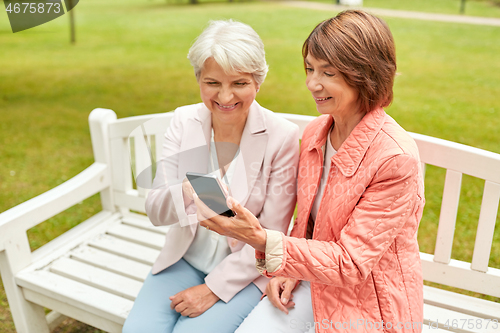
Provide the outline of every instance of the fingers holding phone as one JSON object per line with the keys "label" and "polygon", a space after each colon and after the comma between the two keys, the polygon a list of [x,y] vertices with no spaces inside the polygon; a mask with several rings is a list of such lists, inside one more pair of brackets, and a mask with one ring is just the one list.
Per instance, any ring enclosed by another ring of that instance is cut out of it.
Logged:
{"label": "fingers holding phone", "polygon": [[200,225],[208,228],[222,235],[236,239],[246,243],[258,250],[264,252],[267,238],[267,234],[260,224],[257,218],[247,209],[235,200],[232,198],[228,198],[228,205],[235,214],[233,217],[229,217],[213,214],[213,211],[202,202],[199,197],[195,197],[195,203],[198,208],[198,218],[200,222]]}
{"label": "fingers holding phone", "polygon": [[234,216],[234,214],[226,203],[227,187],[225,188],[221,181],[216,176],[209,174],[202,174],[187,172],[186,176],[193,190],[194,190],[191,194],[193,197],[195,192],[198,197],[210,210],[215,213],[211,216],[206,216],[209,218],[215,215],[220,215],[230,217]]}

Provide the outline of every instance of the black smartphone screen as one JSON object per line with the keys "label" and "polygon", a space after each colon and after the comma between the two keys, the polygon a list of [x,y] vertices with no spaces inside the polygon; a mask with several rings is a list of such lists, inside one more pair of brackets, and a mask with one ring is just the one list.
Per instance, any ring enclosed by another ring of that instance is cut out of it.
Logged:
{"label": "black smartphone screen", "polygon": [[217,181],[216,176],[187,172],[186,175],[191,185],[200,199],[211,209],[217,214],[229,217],[235,216],[234,212],[230,209],[228,207],[226,203],[226,198],[224,194]]}

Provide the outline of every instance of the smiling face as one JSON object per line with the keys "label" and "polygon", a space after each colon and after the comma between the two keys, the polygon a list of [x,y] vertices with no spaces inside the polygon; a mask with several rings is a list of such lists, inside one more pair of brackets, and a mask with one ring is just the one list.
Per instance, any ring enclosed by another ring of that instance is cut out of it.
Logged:
{"label": "smiling face", "polygon": [[205,63],[198,80],[200,87],[200,94],[203,102],[212,113],[214,120],[224,123],[237,123],[241,121],[246,121],[250,106],[255,99],[259,87],[256,83],[252,74],[239,72],[225,73],[221,66],[212,58],[208,58]]}
{"label": "smiling face", "polygon": [[306,73],[306,85],[311,92],[315,100],[318,112],[322,114],[329,114],[335,117],[348,118],[355,115],[359,112],[358,91],[354,88],[348,85],[344,79],[341,73],[326,61],[315,58],[309,54],[305,59]]}

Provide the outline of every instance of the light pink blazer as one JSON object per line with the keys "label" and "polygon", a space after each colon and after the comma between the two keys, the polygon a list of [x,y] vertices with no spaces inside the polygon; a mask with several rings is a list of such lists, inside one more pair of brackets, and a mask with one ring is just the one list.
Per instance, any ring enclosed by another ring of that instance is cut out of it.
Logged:
{"label": "light pink blazer", "polygon": [[[294,210],[296,201],[296,177],[299,154],[299,131],[298,126],[274,114],[254,101],[251,106],[240,144],[240,152],[235,159],[236,166],[230,187],[234,198],[247,208],[257,217],[264,228],[286,232]],[[187,171],[203,173],[208,173],[208,148],[211,138],[211,111],[202,103],[177,108],[170,126],[166,131],[163,144],[162,161],[158,165],[153,187],[146,200],[146,211],[153,225],[173,225],[166,236],[166,242],[157,260],[153,266],[152,273],[156,274],[175,263],[184,256],[195,236],[197,228],[196,211],[194,204],[184,208],[181,183]],[[228,256],[206,276],[205,283],[222,301],[227,302],[250,283],[254,283],[261,291],[265,290],[269,278],[260,275],[255,267],[254,250],[249,245],[228,237],[228,243],[232,253]]]}

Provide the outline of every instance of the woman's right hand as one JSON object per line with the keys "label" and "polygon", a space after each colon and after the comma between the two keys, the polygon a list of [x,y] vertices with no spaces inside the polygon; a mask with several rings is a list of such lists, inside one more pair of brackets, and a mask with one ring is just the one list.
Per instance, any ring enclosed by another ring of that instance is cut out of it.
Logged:
{"label": "woman's right hand", "polygon": [[184,202],[185,208],[186,208],[191,204],[194,202],[194,194],[193,196],[194,190],[189,181],[187,178],[184,178],[182,185],[182,189]]}
{"label": "woman's right hand", "polygon": [[266,289],[266,293],[269,300],[273,305],[284,313],[288,314],[288,309],[294,307],[295,303],[291,300],[293,296],[292,292],[296,285],[298,280],[292,278],[280,277],[274,277],[268,282]]}

